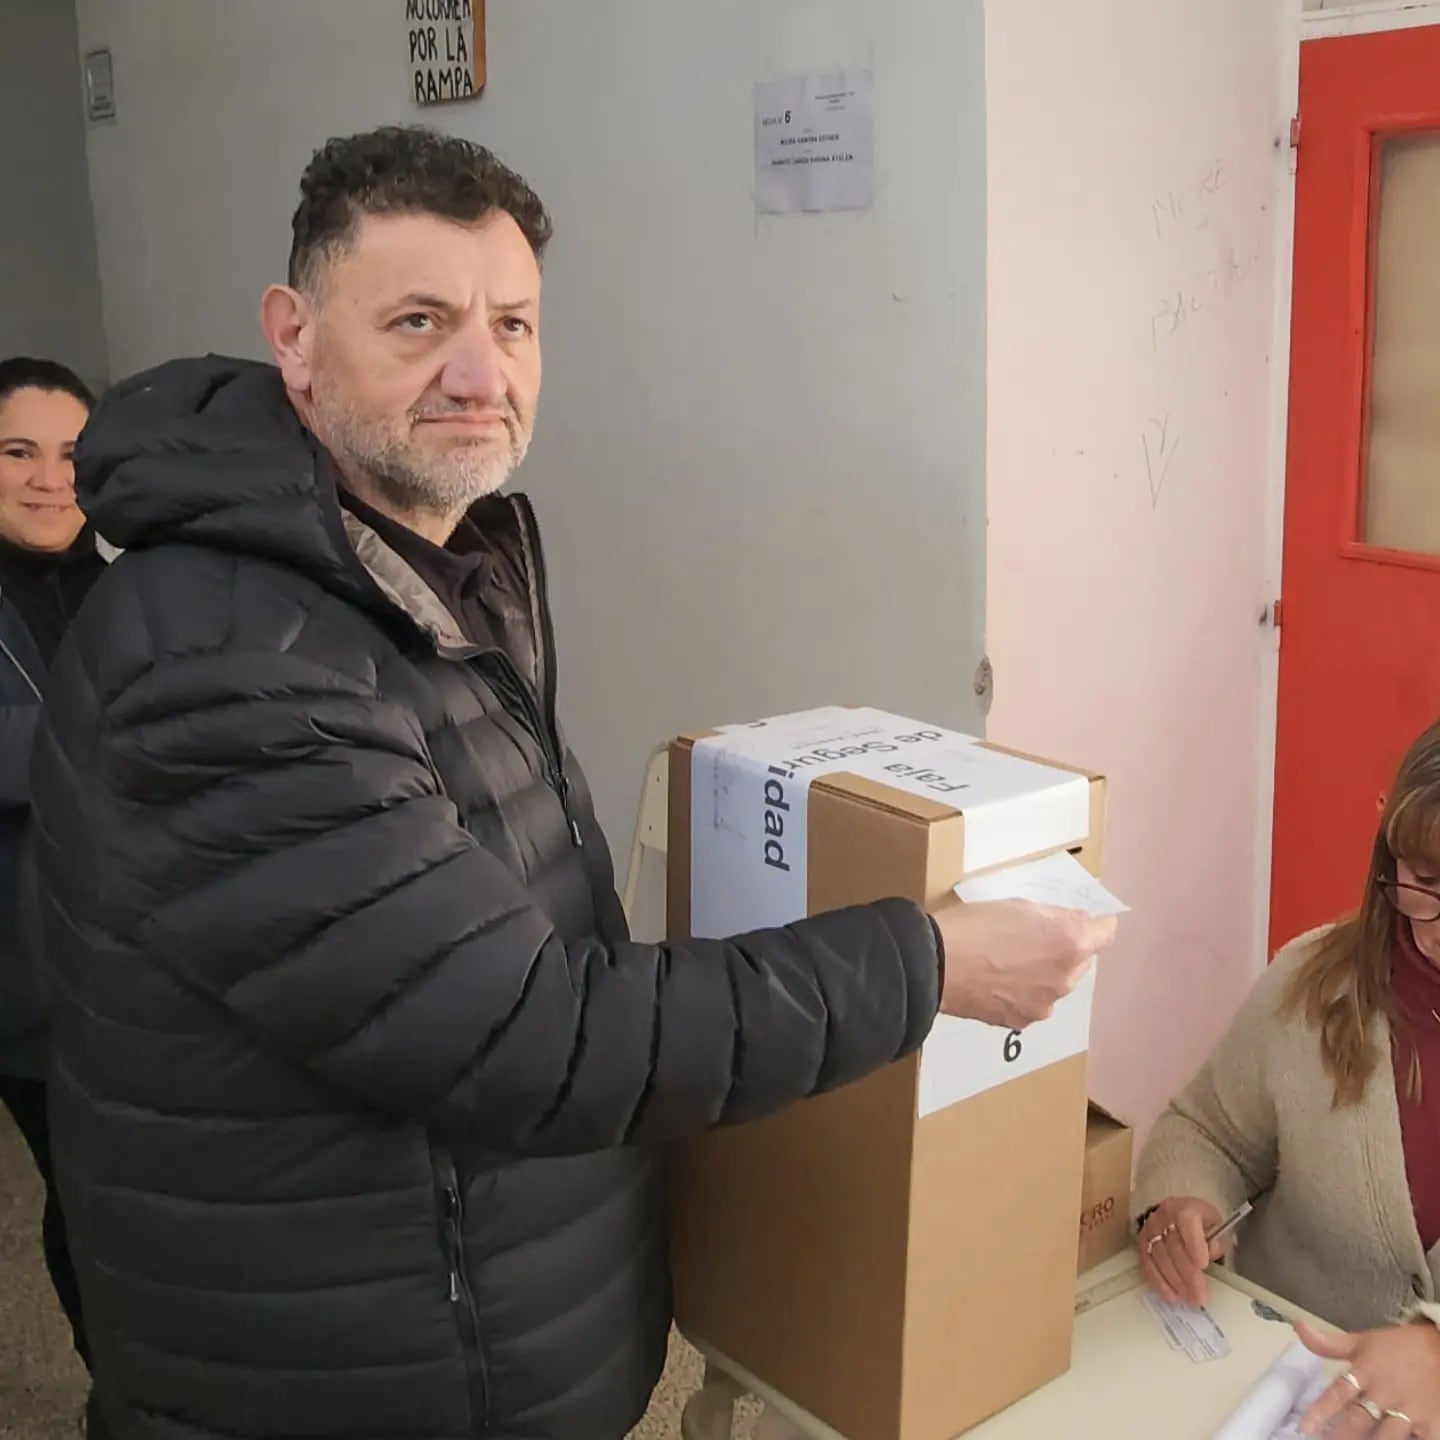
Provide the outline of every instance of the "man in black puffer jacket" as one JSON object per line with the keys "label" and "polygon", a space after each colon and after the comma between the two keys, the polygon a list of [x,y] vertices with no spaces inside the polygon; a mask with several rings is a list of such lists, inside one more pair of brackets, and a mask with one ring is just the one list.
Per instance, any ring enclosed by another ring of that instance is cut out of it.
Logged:
{"label": "man in black puffer jacket", "polygon": [[736,940],[647,945],[629,942],[585,783],[555,721],[555,656],[540,540],[527,502],[497,494],[527,446],[539,389],[539,262],[550,228],[538,199],[483,149],[423,131],[384,131],[329,144],[306,172],[288,284],[267,291],[261,315],[276,367],[213,358],[171,364],[119,386],[99,406],[77,456],[81,499],[100,533],[123,550],[59,656],[34,769],[46,916],[57,992],[52,1100],[59,1172],[93,1333],[96,1396],[120,1440],[616,1440],[639,1418],[661,1366],[670,1314],[654,1146],[853,1080],[915,1049],[944,1005],[1012,1025],[1043,1015],[1108,936],[1104,924],[1021,906],[958,907],[934,921],[905,901],[876,904]]}

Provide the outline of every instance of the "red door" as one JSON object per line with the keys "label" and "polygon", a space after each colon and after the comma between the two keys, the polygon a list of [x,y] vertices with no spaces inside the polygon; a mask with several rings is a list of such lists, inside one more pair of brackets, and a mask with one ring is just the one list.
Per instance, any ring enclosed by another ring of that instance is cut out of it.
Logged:
{"label": "red door", "polygon": [[1271,934],[1274,946],[1358,903],[1377,821],[1377,803],[1410,741],[1440,714],[1440,27],[1306,42],[1302,47],[1289,435],[1282,597]]}

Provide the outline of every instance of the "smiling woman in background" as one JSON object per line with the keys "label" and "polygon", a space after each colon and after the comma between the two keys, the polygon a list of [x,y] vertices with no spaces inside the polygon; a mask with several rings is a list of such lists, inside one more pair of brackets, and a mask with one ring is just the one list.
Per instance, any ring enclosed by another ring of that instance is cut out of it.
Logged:
{"label": "smiling woman in background", "polygon": [[43,1235],[44,1254],[54,1287],[71,1325],[77,1351],[89,1362],[79,1298],[54,1185],[46,1107],[48,982],[42,960],[29,836],[29,765],[43,679],[68,624],[104,566],[75,500],[73,450],[94,399],[79,377],[54,362],[17,358],[0,362],[0,1101],[11,1113],[34,1156],[46,1188]]}
{"label": "smiling woman in background", "polygon": [[1335,1437],[1440,1438],[1440,983],[1440,724],[1412,745],[1384,807],[1360,911],[1349,920],[1298,939],[1279,954],[1200,1073],[1158,1121],[1138,1166],[1135,1205],[1142,1264],[1151,1287],[1168,1300],[1204,1304],[1205,1270],[1221,1253],[1205,1236],[1247,1199],[1256,1207],[1239,1235],[1235,1269],[1314,1314],[1356,1333],[1329,1340],[1301,1329],[1309,1347],[1350,1367],[1317,1406],[1312,1426],[1338,1415]]}

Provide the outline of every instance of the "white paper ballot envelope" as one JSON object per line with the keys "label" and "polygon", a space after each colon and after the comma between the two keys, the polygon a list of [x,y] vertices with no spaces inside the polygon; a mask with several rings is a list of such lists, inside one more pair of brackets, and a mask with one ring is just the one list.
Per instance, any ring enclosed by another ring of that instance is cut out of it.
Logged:
{"label": "white paper ballot envelope", "polygon": [[[1076,990],[1059,1003],[1051,1017],[1022,1031],[1010,1031],[975,1021],[940,1015],[921,1052],[918,1110],[921,1117],[1087,1050],[1095,983],[1093,966]],[[1111,894],[1067,851],[965,880],[954,891],[967,904],[1014,898],[1100,916],[1124,913],[1128,908]]]}
{"label": "white paper ballot envelope", "polygon": [[1114,896],[1070,853],[1061,852],[965,880],[955,887],[955,894],[968,903],[1006,899],[1023,899],[1039,904],[1080,911],[1097,916],[1117,915],[1129,912],[1128,908]]}
{"label": "white paper ballot envelope", "polygon": [[1329,1376],[1324,1362],[1297,1342],[1286,1349],[1264,1373],[1234,1412],[1212,1436],[1210,1440],[1302,1440],[1299,1424],[1305,1413],[1321,1396],[1329,1384]]}

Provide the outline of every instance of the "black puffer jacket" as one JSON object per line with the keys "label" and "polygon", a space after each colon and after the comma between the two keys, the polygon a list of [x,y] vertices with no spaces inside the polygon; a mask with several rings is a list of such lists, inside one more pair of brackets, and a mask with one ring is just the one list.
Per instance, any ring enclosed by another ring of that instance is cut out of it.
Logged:
{"label": "black puffer jacket", "polygon": [[33,855],[29,841],[30,801],[29,769],[44,674],[43,660],[14,602],[0,579],[0,1074],[40,1078],[45,1070],[45,1026],[48,1001],[36,914]]}
{"label": "black puffer jacket", "polygon": [[615,1440],[639,1417],[662,1362],[669,1312],[654,1144],[766,1111],[863,1074],[918,1045],[937,1010],[938,961],[930,922],[903,901],[866,907],[738,941],[649,946],[629,942],[584,781],[554,728],[554,660],[538,542],[524,501],[486,501],[475,518],[531,580],[538,673],[523,675],[497,652],[473,654],[415,573],[338,507],[328,469],[269,368],[214,358],[165,366],[110,393],[85,432],[78,460],[80,494],[100,533],[124,549],[58,657],[34,768],[43,892],[57,988],[52,1103],[61,1180],[95,1341],[98,1394],[120,1439]]}
{"label": "black puffer jacket", "polygon": [[0,1074],[41,1080],[46,1075],[49,992],[41,942],[30,819],[30,764],[48,661],[56,642],[105,566],[87,533],[62,554],[29,553],[0,539]]}

